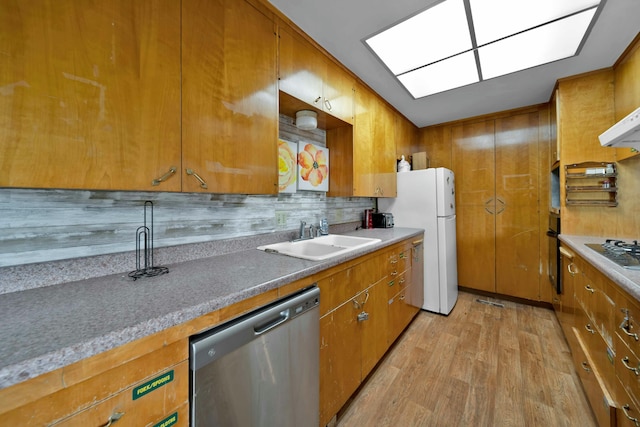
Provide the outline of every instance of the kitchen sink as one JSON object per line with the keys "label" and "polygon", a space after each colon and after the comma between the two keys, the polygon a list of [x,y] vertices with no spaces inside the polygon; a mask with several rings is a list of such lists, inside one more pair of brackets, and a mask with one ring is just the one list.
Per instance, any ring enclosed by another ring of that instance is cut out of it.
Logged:
{"label": "kitchen sink", "polygon": [[368,238],[340,235],[327,235],[311,239],[290,241],[261,246],[257,248],[266,252],[282,254],[298,258],[318,261],[327,259],[380,242],[382,240],[375,238]]}

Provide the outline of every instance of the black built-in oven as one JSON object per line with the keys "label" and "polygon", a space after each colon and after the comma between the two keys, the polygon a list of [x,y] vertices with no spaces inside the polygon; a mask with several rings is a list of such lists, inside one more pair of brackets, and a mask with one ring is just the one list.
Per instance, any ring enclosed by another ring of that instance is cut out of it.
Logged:
{"label": "black built-in oven", "polygon": [[549,236],[549,258],[548,262],[549,278],[552,285],[556,290],[557,294],[562,294],[561,269],[561,257],[559,249],[560,243],[558,236],[560,233],[560,216],[554,212],[550,212],[549,219],[549,228],[546,235]]}

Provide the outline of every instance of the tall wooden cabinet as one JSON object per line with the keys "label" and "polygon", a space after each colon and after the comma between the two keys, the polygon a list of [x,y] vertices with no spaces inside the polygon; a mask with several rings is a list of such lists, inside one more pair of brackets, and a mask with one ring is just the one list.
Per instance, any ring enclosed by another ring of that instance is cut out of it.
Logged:
{"label": "tall wooden cabinet", "polygon": [[182,101],[183,105],[182,150],[182,166],[187,175],[183,177],[183,191],[196,192],[274,194],[278,192],[277,151],[278,96],[277,87],[277,43],[275,23],[245,1],[223,0],[210,1],[200,0],[182,0]]}
{"label": "tall wooden cabinet", "polygon": [[[0,187],[157,190],[151,183],[171,168],[180,169],[180,3],[157,0],[93,2],[74,0],[61,2],[45,0],[38,2],[2,1],[0,6],[0,111]],[[180,181],[174,179],[165,183],[161,190],[180,191]]]}
{"label": "tall wooden cabinet", "polygon": [[452,127],[452,162],[457,184],[457,236],[459,284],[465,287],[535,300],[539,298],[540,269],[539,218],[539,190],[538,111],[497,119],[459,125]]}

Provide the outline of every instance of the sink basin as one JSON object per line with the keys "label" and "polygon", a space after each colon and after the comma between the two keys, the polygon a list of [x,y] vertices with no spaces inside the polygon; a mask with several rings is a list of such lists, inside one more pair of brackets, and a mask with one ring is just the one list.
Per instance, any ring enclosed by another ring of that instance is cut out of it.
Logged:
{"label": "sink basin", "polygon": [[327,259],[380,242],[382,240],[375,238],[368,238],[340,235],[328,235],[312,239],[306,240],[290,241],[261,246],[257,248],[266,252],[277,253],[299,258],[317,261]]}

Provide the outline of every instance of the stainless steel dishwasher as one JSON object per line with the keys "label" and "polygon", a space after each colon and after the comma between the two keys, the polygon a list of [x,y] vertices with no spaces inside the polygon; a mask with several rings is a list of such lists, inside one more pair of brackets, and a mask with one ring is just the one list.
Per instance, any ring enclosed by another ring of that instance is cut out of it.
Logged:
{"label": "stainless steel dishwasher", "polygon": [[285,426],[298,427],[311,426],[316,427],[319,423],[319,288],[312,286],[191,338],[190,347],[191,426],[202,427],[217,426],[224,427]]}

